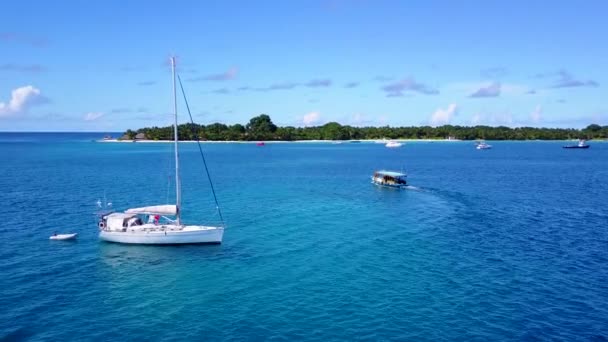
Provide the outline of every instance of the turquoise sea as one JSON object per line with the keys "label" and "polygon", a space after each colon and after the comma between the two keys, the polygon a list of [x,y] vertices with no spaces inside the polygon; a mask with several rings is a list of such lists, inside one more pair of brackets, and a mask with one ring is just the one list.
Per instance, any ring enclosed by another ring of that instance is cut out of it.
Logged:
{"label": "turquoise sea", "polygon": [[[228,227],[221,245],[166,247],[130,246],[98,242],[94,202],[105,198],[117,210],[148,204],[160,204],[173,201],[172,144],[95,143],[103,134],[0,133],[0,202],[4,211],[0,232],[0,341],[93,341],[120,340],[174,341],[191,340],[276,341],[387,340],[438,341],[558,340],[608,341],[608,143],[591,141],[589,150],[562,150],[563,142],[491,142],[493,150],[476,150],[472,142],[412,142],[393,150],[377,144],[282,143],[259,147],[254,144],[203,144],[209,168]],[[212,223],[218,220],[196,144],[181,144],[184,221],[194,223]],[[401,191],[379,188],[369,183],[375,169],[406,170],[413,188]],[[48,241],[54,231],[79,233],[76,242]]]}

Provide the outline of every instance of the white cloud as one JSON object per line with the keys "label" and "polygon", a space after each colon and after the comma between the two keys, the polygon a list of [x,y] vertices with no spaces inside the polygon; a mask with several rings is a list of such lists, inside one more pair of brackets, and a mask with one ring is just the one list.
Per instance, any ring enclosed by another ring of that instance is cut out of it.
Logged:
{"label": "white cloud", "polygon": [[537,105],[535,109],[530,115],[530,120],[535,123],[539,123],[542,119],[542,107],[539,105]]}
{"label": "white cloud", "polygon": [[474,126],[479,125],[482,119],[482,118],[480,114],[475,114],[471,119],[471,124]]}
{"label": "white cloud", "polygon": [[378,124],[382,126],[387,125],[389,119],[388,116],[384,115],[380,115],[377,120]]}
{"label": "white cloud", "polygon": [[348,120],[349,124],[353,125],[354,126],[359,126],[369,124],[371,123],[371,120],[369,119],[364,115],[360,113],[355,113],[357,114],[352,115],[350,119]]}
{"label": "white cloud", "polygon": [[234,67],[233,67],[228,70],[224,72],[213,74],[208,75],[200,77],[196,77],[187,79],[187,81],[197,82],[202,81],[225,81],[232,80],[236,79],[236,78],[238,74],[238,68]]}
{"label": "white cloud", "polygon": [[348,125],[357,127],[374,126],[383,126],[387,124],[388,120],[388,115],[371,115],[358,112],[351,115],[347,115],[339,118],[335,121],[344,125]]}
{"label": "white cloud", "polygon": [[[469,96],[476,92],[480,89],[485,87],[492,86],[493,83],[483,82],[456,82],[447,84],[441,88],[441,92],[454,92],[465,96]],[[500,83],[499,87],[494,86],[495,90],[499,90],[501,96],[511,96],[522,95],[526,94],[530,91],[531,87],[523,84],[505,83]]]}
{"label": "white cloud", "polygon": [[513,116],[509,113],[476,113],[471,119],[471,125],[475,126],[478,125],[501,126],[509,126],[513,125],[514,121]]}
{"label": "white cloud", "polygon": [[439,108],[431,115],[430,122],[431,126],[436,126],[448,124],[451,120],[457,113],[458,108],[456,104],[450,104],[446,110]]}
{"label": "white cloud", "polygon": [[493,82],[488,85],[483,86],[476,90],[476,91],[469,95],[469,97],[476,98],[492,97],[496,97],[500,95],[501,91],[501,84],[497,82]]}
{"label": "white cloud", "polygon": [[365,121],[364,115],[363,115],[359,113],[355,113],[351,118],[350,122],[353,124],[359,124]]}
{"label": "white cloud", "polygon": [[47,99],[42,96],[40,90],[30,85],[14,89],[11,93],[11,98],[8,103],[0,102],[0,117],[7,117],[14,114],[20,114],[26,112],[29,107],[47,102]]}
{"label": "white cloud", "polygon": [[89,112],[84,116],[84,120],[87,121],[94,121],[100,118],[104,115],[104,113],[98,112]]}
{"label": "white cloud", "polygon": [[311,112],[309,113],[304,115],[302,119],[303,124],[307,126],[315,124],[319,122],[320,120],[320,113],[316,112]]}
{"label": "white cloud", "polygon": [[435,95],[440,94],[438,90],[431,87],[422,83],[417,82],[416,80],[410,77],[397,82],[392,83],[384,86],[381,89],[386,92],[386,97],[402,97],[406,91],[416,92],[427,95]]}
{"label": "white cloud", "polygon": [[501,95],[520,95],[529,94],[531,90],[530,86],[518,84],[501,84]]}

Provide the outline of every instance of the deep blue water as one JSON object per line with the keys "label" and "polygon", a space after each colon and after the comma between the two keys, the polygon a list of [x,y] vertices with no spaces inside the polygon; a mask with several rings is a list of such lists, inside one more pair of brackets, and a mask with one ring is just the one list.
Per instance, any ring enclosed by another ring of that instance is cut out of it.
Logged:
{"label": "deep blue water", "polygon": [[[94,203],[105,196],[118,209],[173,200],[171,144],[93,143],[104,134],[0,134],[0,200],[4,213],[0,233],[0,339],[15,340],[296,340],[388,340],[443,341],[464,340],[608,340],[608,143],[590,141],[590,150],[562,150],[563,142],[492,142],[493,150],[476,151],[472,142],[412,142],[397,150],[370,143],[336,145],[316,143],[266,144],[204,144],[206,155],[227,226],[223,245],[168,247],[128,246],[98,242]],[[218,220],[198,152],[194,144],[181,144],[184,219],[195,224]],[[377,188],[369,183],[369,175],[381,168],[407,171],[413,189],[401,191]],[[79,233],[77,242],[48,241],[53,231]]]}

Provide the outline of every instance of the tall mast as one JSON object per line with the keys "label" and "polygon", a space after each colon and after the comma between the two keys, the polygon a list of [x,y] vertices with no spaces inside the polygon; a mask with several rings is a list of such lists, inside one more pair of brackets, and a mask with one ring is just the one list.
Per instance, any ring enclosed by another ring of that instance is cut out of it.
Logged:
{"label": "tall mast", "polygon": [[178,130],[177,111],[176,88],[176,66],[175,57],[171,57],[173,88],[174,115],[174,139],[175,161],[175,173],[176,195],[176,206],[177,210],[176,217],[177,226],[181,224],[180,214],[181,200],[181,187],[179,171],[178,143]]}

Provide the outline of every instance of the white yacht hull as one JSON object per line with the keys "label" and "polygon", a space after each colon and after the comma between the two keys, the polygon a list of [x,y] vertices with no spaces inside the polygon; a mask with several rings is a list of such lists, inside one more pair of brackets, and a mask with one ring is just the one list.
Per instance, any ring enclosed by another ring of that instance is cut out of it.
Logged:
{"label": "white yacht hull", "polygon": [[180,229],[147,229],[128,231],[113,231],[101,230],[99,234],[99,238],[104,241],[117,243],[132,244],[162,245],[181,244],[219,244],[222,242],[224,227],[194,226],[185,226]]}
{"label": "white yacht hull", "polygon": [[402,146],[404,144],[400,143],[392,142],[391,143],[387,143],[385,146],[388,148],[398,148]]}

